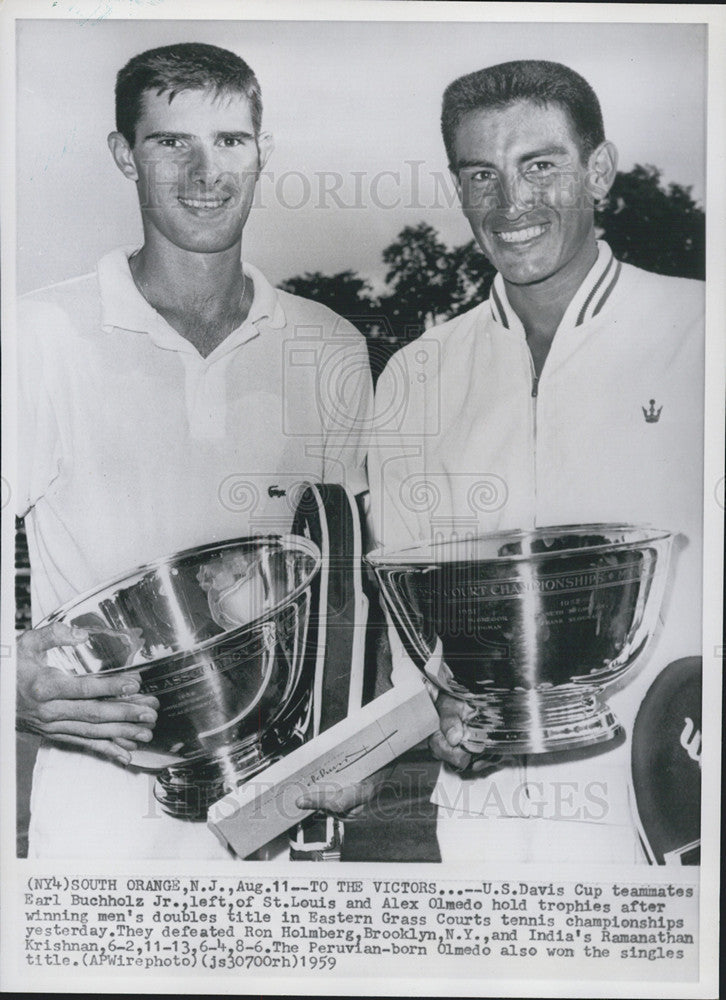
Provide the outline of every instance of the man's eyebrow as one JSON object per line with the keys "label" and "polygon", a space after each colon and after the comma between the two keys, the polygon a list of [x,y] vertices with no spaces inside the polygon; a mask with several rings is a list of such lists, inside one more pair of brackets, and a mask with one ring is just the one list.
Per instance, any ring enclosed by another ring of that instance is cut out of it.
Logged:
{"label": "man's eyebrow", "polygon": [[254,134],[250,132],[242,130],[237,131],[223,131],[216,133],[216,138],[224,138],[249,139],[254,138]]}
{"label": "man's eyebrow", "polygon": [[524,162],[532,159],[536,159],[547,156],[556,155],[569,155],[571,151],[564,147],[559,145],[553,145],[540,150],[538,150],[525,154],[519,158],[520,162]]}
{"label": "man's eyebrow", "polygon": [[[148,141],[162,139],[180,139],[189,140],[195,138],[194,134],[180,132],[168,131],[155,131],[144,136],[142,141]],[[242,140],[254,138],[253,133],[242,130],[238,131],[222,131],[215,134],[215,139],[226,138],[234,138]]]}
{"label": "man's eyebrow", "polygon": [[[556,145],[545,148],[525,153],[519,157],[519,163],[524,163],[534,159],[555,155],[570,155],[571,151],[563,146]],[[482,159],[474,159],[470,160],[459,160],[457,165],[459,169],[466,168],[484,168],[496,170],[497,166],[492,162]]]}
{"label": "man's eyebrow", "polygon": [[142,141],[147,141],[165,138],[182,139],[189,139],[194,138],[192,134],[179,132],[163,131],[156,131],[148,134],[144,136]]}
{"label": "man's eyebrow", "polygon": [[487,168],[495,170],[498,168],[492,163],[482,159],[475,159],[471,160],[458,160],[457,165],[458,169],[467,168]]}

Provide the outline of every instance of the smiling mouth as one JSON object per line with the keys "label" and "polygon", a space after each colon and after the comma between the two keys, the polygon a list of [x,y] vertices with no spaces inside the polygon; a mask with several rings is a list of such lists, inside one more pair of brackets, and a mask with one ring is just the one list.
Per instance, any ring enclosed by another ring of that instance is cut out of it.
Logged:
{"label": "smiling mouth", "polygon": [[205,210],[213,210],[218,209],[224,205],[230,198],[200,199],[185,198],[180,196],[178,199],[181,204],[189,208]]}
{"label": "smiling mouth", "polygon": [[518,244],[523,243],[540,236],[546,231],[547,225],[536,225],[522,229],[496,232],[497,238],[508,244]]}

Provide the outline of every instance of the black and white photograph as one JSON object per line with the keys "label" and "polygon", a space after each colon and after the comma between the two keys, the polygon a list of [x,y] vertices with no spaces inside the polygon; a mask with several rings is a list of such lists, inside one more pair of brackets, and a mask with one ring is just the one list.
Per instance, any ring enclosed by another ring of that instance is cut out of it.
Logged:
{"label": "black and white photograph", "polygon": [[175,4],[168,0],[16,2],[2,11],[3,84],[2,287],[3,423],[1,987],[45,991],[383,995],[711,997],[717,991],[724,483],[724,242],[713,220],[723,217],[724,14],[715,6],[544,5],[536,15],[515,5],[419,3]]}

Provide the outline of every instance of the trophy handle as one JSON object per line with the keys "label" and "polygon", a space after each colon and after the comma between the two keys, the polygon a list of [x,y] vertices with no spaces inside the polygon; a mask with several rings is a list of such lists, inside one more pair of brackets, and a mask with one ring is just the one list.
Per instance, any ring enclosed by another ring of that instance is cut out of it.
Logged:
{"label": "trophy handle", "polygon": [[[362,566],[362,535],[360,514],[354,494],[338,484],[311,484],[302,492],[293,521],[292,533],[309,538],[321,551],[322,565],[313,593],[313,610],[309,622],[307,655],[315,659],[311,737],[317,736],[344,718],[362,704],[364,654],[368,601],[363,589]],[[290,840],[291,860],[330,860],[339,858],[342,834],[340,821],[324,814],[315,814],[297,826]]]}

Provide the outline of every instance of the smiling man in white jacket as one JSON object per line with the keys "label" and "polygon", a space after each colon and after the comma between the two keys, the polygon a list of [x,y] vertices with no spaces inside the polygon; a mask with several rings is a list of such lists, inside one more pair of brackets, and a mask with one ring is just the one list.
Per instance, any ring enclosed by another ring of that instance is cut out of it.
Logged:
{"label": "smiling man in white jacket", "polygon": [[[376,434],[369,456],[373,522],[378,543],[390,550],[437,537],[562,524],[605,522],[649,523],[677,534],[672,585],[663,612],[663,629],[638,677],[610,700],[629,737],[586,752],[511,757],[503,762],[473,762],[481,771],[465,770],[472,760],[460,745],[466,731],[460,703],[439,694],[441,731],[432,742],[434,753],[445,762],[433,797],[439,808],[437,832],[443,860],[643,861],[629,779],[629,739],[637,707],[655,675],[674,659],[700,653],[703,330],[704,288],[700,282],[659,276],[619,262],[595,233],[594,205],[608,193],[616,174],[617,152],[605,136],[599,102],[587,82],[569,68],[550,62],[526,61],[497,65],[454,81],[443,96],[442,129],[453,179],[475,238],[498,272],[488,301],[430,331],[392,358],[377,387]],[[411,666],[394,634],[394,678]]]}

